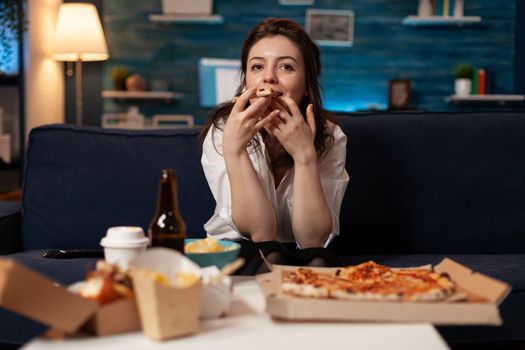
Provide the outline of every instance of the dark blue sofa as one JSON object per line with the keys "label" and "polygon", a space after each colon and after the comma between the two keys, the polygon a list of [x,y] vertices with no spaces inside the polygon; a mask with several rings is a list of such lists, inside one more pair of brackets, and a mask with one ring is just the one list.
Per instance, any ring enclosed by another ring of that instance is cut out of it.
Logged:
{"label": "dark blue sofa", "polygon": [[[476,270],[509,283],[514,289],[501,306],[503,327],[438,327],[449,344],[458,349],[525,348],[525,112],[479,113],[400,113],[337,114],[337,121],[348,136],[347,168],[350,174],[350,181],[341,211],[341,235],[332,242],[331,248],[338,253],[347,265],[371,259],[394,266],[411,266],[437,262],[447,256]],[[214,202],[201,169],[198,142],[199,129],[142,131],[116,130],[58,125],[35,128],[30,135],[23,190],[21,231],[17,233],[17,206],[0,206],[1,250],[25,264],[65,284],[81,279],[86,269],[94,263],[94,259],[55,260],[42,258],[42,252],[51,248],[98,248],[100,239],[108,227],[118,225],[139,225],[146,228],[155,209],[159,173],[161,168],[171,167],[176,169],[181,214],[186,220],[190,237],[204,236],[202,225],[213,212]],[[0,343],[17,345],[25,342],[43,330],[44,326],[0,309]]]}

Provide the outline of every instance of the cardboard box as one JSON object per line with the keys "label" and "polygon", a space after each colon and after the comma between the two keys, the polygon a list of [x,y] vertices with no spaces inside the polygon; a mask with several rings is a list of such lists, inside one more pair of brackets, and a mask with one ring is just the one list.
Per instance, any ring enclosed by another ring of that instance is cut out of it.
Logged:
{"label": "cardboard box", "polygon": [[68,291],[65,287],[46,277],[26,267],[12,259],[0,259],[0,306],[29,318],[47,325],[54,329],[72,334],[81,329],[97,335],[106,335],[140,330],[140,323],[135,300],[123,300],[100,306],[95,302]]}
{"label": "cardboard box", "polygon": [[129,332],[138,331],[142,330],[137,305],[134,299],[121,299],[97,308],[97,310],[82,328],[86,332],[100,336],[124,333]]}
{"label": "cardboard box", "polygon": [[[327,299],[302,298],[284,294],[280,289],[281,271],[298,269],[297,267],[285,266],[274,266],[274,270],[270,273],[258,276],[258,281],[266,300],[266,310],[273,318],[286,320],[305,321],[360,321],[382,322],[386,321],[399,322],[430,322],[436,325],[501,325],[502,321],[498,307],[505,298],[511,291],[511,287],[507,284],[475,272],[445,257],[442,262],[435,266],[436,272],[447,273],[456,282],[460,291],[466,293],[468,300],[460,302],[396,302],[354,301]],[[327,271],[336,270],[327,268],[319,269],[313,268],[313,270]]]}
{"label": "cardboard box", "polygon": [[186,288],[179,288],[168,286],[164,286],[137,270],[132,270],[133,286],[136,294],[138,306],[143,327],[143,331],[146,336],[155,340],[164,340],[192,334],[197,332],[199,327],[201,283],[197,283],[190,287]]}
{"label": "cardboard box", "polygon": [[162,0],[162,9],[164,14],[175,14],[198,15],[210,15],[212,12],[213,0]]}
{"label": "cardboard box", "polygon": [[[171,249],[156,247],[139,254],[130,262],[133,287],[136,296],[143,332],[148,337],[155,340],[163,340],[192,334],[198,332],[201,304],[201,293],[202,285],[200,281],[190,286],[182,287],[178,284],[178,274],[182,272],[195,276],[198,280],[202,276],[199,266],[177,251]],[[161,284],[157,278],[162,276],[168,285]]]}

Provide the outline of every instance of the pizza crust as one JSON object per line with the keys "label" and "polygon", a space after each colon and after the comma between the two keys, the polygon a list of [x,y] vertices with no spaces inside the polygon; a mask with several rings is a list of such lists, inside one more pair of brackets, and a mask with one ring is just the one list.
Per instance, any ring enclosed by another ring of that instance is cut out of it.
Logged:
{"label": "pizza crust", "polygon": [[329,298],[330,296],[328,289],[325,287],[318,287],[311,285],[306,284],[288,283],[282,283],[282,289],[285,293],[297,296],[315,298]]}

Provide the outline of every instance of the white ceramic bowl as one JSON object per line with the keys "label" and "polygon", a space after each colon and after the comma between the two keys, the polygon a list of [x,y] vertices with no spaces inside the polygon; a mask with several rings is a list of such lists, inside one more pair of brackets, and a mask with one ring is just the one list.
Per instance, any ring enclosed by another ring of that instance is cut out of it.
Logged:
{"label": "white ceramic bowl", "polygon": [[232,286],[233,286],[231,278],[225,276],[219,283],[213,284],[208,283],[213,277],[219,275],[220,271],[216,266],[211,266],[201,269],[204,286],[201,293],[201,318],[206,319],[221,317],[228,310],[232,297]]}

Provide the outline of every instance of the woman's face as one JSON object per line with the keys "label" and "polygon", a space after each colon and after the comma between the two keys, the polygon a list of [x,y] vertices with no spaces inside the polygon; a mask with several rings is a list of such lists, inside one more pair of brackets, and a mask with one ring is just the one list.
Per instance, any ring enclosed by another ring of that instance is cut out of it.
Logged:
{"label": "woman's face", "polygon": [[280,35],[263,38],[253,45],[249,52],[248,56],[246,76],[246,87],[250,88],[254,87],[258,89],[270,87],[279,94],[290,97],[299,105],[302,99],[306,94],[304,60],[298,48],[287,38]]}

